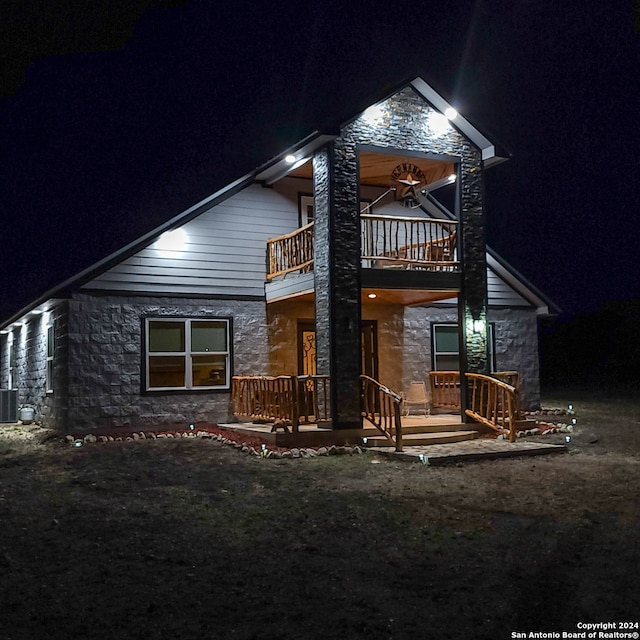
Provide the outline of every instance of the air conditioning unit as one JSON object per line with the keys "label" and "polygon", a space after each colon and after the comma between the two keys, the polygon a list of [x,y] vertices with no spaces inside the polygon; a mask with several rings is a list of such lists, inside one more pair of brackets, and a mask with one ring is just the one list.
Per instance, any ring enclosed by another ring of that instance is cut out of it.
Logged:
{"label": "air conditioning unit", "polygon": [[0,390],[0,423],[14,423],[18,421],[18,390]]}

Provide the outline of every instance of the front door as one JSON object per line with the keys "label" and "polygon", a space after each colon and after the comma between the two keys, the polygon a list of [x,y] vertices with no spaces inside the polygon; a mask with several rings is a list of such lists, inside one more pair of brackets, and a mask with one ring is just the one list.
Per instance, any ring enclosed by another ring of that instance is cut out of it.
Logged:
{"label": "front door", "polygon": [[[310,321],[298,321],[298,375],[316,375],[316,348],[314,323]],[[377,380],[378,376],[377,322],[368,320],[361,323],[362,364],[361,373]]]}

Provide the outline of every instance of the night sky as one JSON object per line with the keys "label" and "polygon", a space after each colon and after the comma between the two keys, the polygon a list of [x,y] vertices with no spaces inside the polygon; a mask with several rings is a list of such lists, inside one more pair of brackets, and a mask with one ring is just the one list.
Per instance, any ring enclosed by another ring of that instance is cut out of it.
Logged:
{"label": "night sky", "polygon": [[125,1],[106,3],[112,8],[88,12],[80,2],[35,3],[16,0],[0,8],[0,203],[1,219],[0,318],[8,317],[38,296],[264,162],[310,132],[344,120],[407,79],[421,75],[479,129],[512,152],[512,159],[486,173],[487,243],[569,314],[596,309],[606,301],[640,297],[638,273],[640,194],[640,35],[631,2],[564,2],[541,0],[501,0],[481,2],[275,2]]}

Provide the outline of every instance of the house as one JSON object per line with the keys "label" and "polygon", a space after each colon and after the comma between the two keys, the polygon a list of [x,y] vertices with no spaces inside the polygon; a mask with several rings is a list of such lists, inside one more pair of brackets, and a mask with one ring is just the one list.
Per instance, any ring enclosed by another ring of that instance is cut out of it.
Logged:
{"label": "house", "polygon": [[170,426],[201,421],[227,422],[232,414],[232,387],[262,376],[309,375],[304,384],[322,381],[333,431],[362,427],[361,373],[398,392],[440,370],[457,371],[462,415],[471,402],[464,375],[517,370],[521,404],[528,409],[539,405],[537,320],[554,311],[545,297],[486,246],[483,173],[508,157],[419,77],[332,130],[316,132],[273,159],[46,294],[0,324],[0,389],[17,391],[17,403],[36,406],[36,418],[50,427],[77,433]]}

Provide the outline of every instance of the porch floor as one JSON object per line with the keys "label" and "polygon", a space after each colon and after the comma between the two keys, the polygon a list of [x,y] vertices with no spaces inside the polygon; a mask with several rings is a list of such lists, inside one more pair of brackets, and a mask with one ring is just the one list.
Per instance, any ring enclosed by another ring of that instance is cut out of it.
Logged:
{"label": "porch floor", "polygon": [[[368,438],[370,445],[366,448],[382,455],[409,461],[418,461],[421,455],[433,465],[466,460],[475,460],[519,456],[527,456],[563,452],[567,450],[565,446],[519,440],[513,443],[503,440],[476,437],[478,433],[469,429],[484,429],[481,425],[460,422],[460,414],[436,413],[428,416],[420,415],[402,416],[404,452],[398,452],[390,446],[371,446],[380,435],[376,428],[367,425],[364,429],[336,430],[319,427],[315,424],[300,425],[298,433],[271,432],[272,424],[255,424],[250,421],[218,425],[224,428],[248,435],[258,436],[273,445],[283,447],[312,447],[347,444],[362,444],[362,438]],[[412,436],[423,441],[411,444]],[[426,437],[428,443],[424,441],[421,435]]]}

